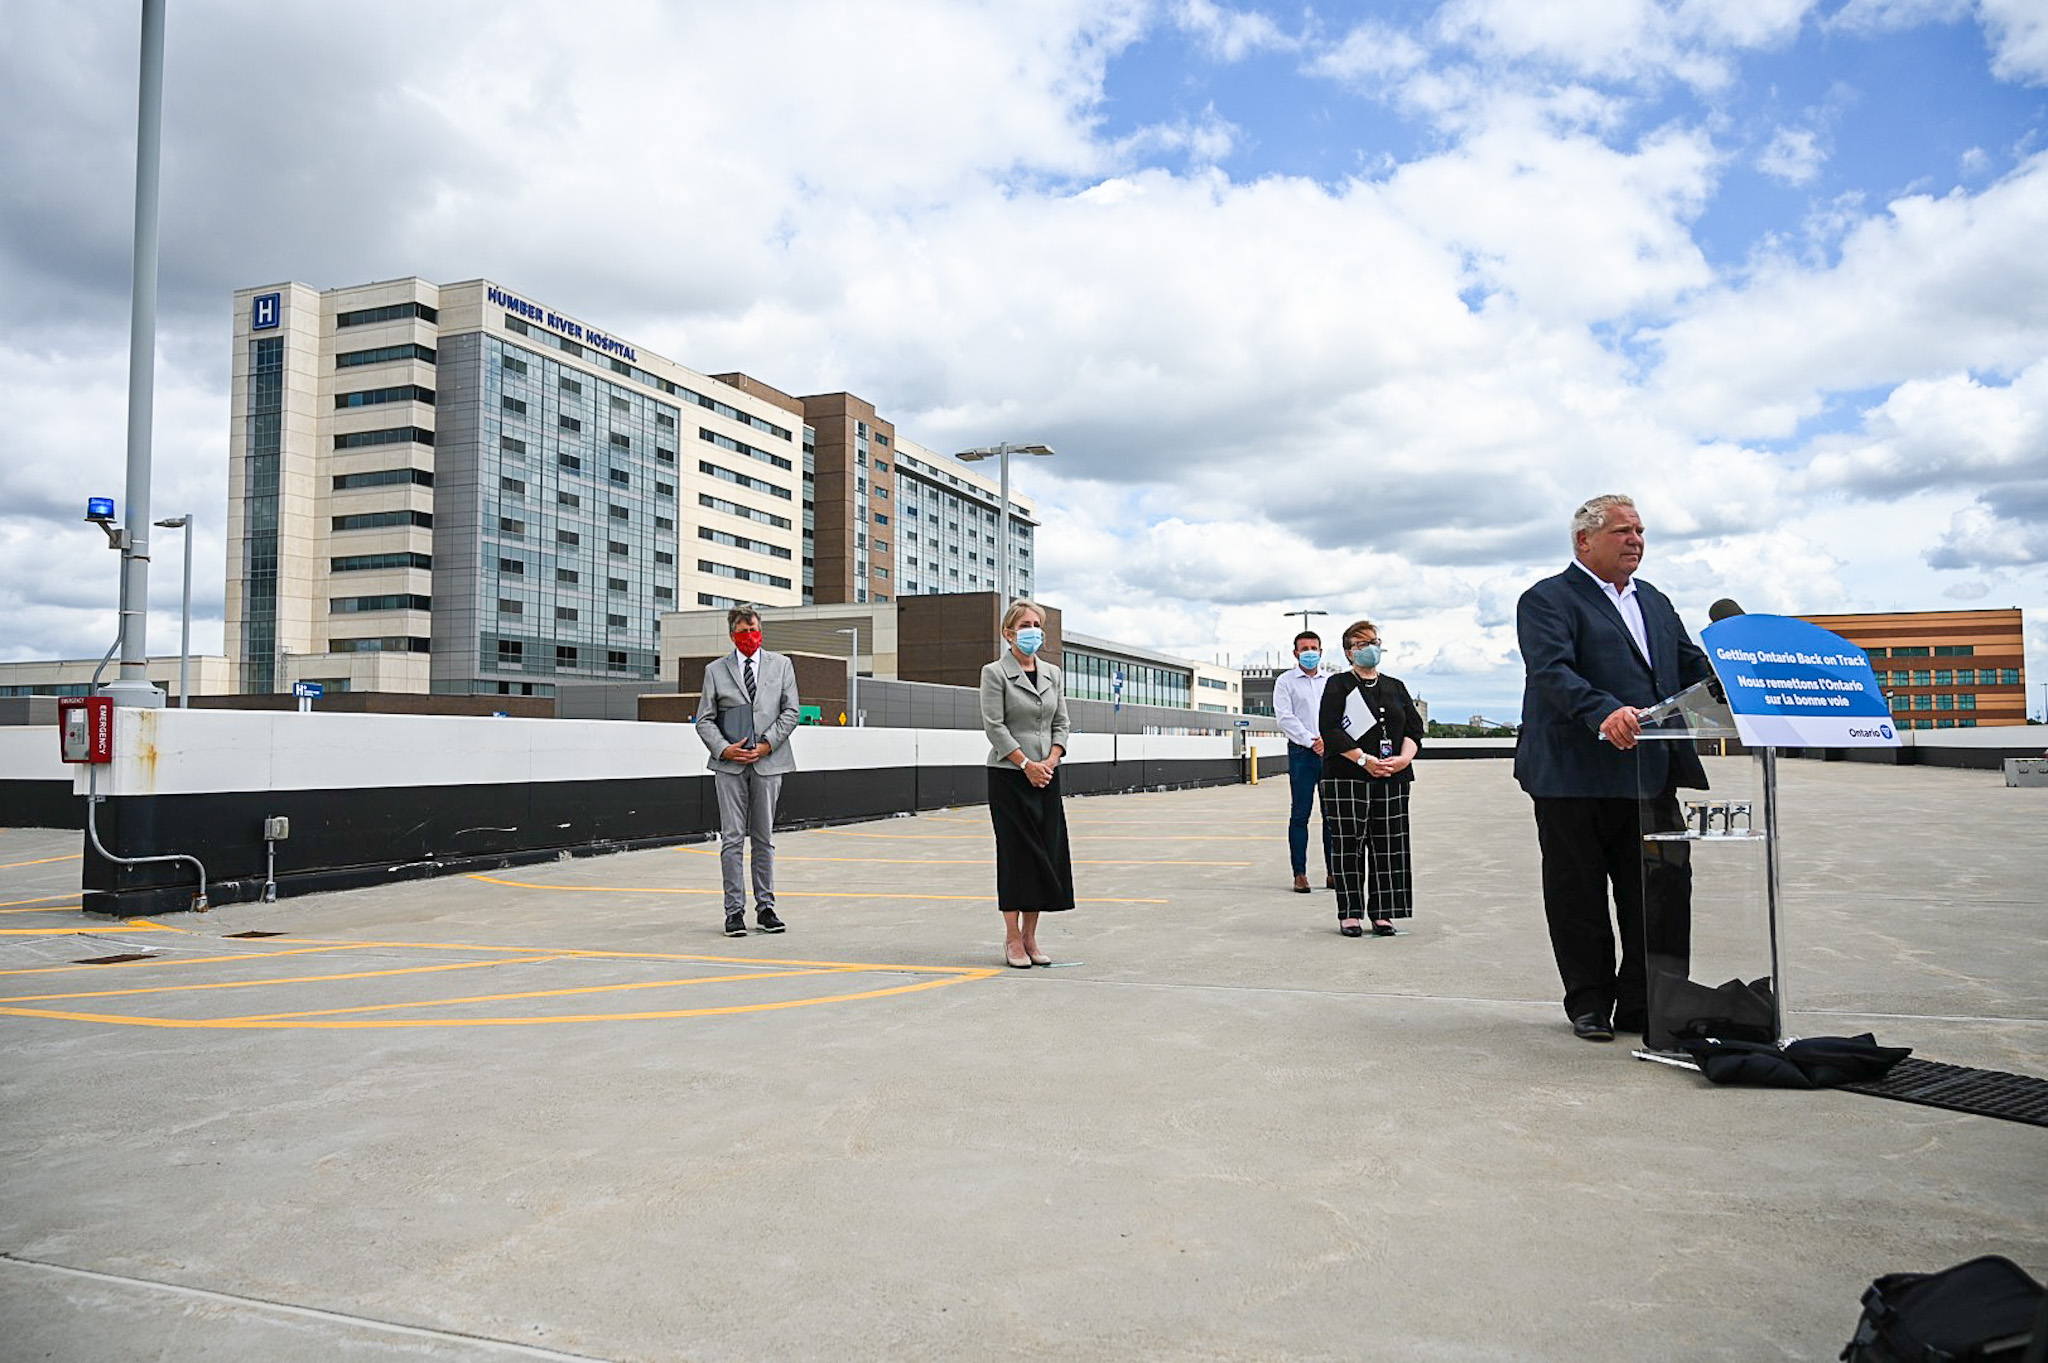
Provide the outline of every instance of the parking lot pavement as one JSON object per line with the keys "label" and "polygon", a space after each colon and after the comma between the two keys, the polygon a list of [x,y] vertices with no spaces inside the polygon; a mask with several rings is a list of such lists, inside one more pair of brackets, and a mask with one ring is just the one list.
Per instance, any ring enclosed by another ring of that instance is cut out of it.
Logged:
{"label": "parking lot pavement", "polygon": [[[986,811],[969,808],[777,836],[784,936],[721,937],[715,849],[699,844],[118,924],[76,912],[78,834],[0,829],[0,1357],[56,1360],[990,1358],[1833,1359],[1870,1277],[1998,1252],[2048,1272],[2048,1135],[2041,1128],[1844,1094],[1728,1089],[1570,1037],[1542,929],[1532,822],[1503,762],[1425,763],[1415,795],[1419,915],[1394,939],[1337,937],[1330,895],[1287,892],[1284,782],[1070,801],[1080,908],[1044,921],[1053,969],[1003,969]],[[1799,1034],[1869,1031],[1932,1060],[2048,1075],[2048,973],[2040,904],[2048,791],[2004,789],[1995,773],[1798,763],[1785,764],[1786,993]]]}

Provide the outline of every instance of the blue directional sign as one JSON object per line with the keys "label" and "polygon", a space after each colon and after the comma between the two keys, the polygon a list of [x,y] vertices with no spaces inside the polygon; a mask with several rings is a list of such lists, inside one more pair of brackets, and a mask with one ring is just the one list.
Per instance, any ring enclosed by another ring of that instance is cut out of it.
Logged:
{"label": "blue directional sign", "polygon": [[294,682],[293,691],[294,696],[303,699],[318,699],[324,695],[324,686],[321,682],[306,681]]}
{"label": "blue directional sign", "polygon": [[1745,613],[1722,620],[1702,631],[1701,639],[1721,683],[1742,741],[1753,746],[1784,747],[1898,746],[1900,742],[1887,703],[1866,654],[1855,644],[1818,626],[1789,617]]}
{"label": "blue directional sign", "polygon": [[272,293],[255,296],[252,301],[251,322],[251,330],[272,329],[278,327],[281,321],[281,293]]}

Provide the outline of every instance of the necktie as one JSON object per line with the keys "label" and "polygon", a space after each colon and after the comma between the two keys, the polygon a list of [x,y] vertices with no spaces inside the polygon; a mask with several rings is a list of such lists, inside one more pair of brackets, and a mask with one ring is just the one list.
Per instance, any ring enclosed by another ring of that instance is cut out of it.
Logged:
{"label": "necktie", "polygon": [[757,703],[758,697],[754,660],[750,657],[746,662],[744,670],[744,679],[750,707]]}

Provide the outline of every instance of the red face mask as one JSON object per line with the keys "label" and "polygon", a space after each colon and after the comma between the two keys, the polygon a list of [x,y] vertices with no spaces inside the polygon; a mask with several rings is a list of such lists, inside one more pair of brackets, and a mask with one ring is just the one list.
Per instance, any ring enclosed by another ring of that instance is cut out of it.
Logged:
{"label": "red face mask", "polygon": [[758,630],[744,630],[735,632],[732,637],[737,649],[745,656],[752,657],[760,650],[762,642],[762,633]]}

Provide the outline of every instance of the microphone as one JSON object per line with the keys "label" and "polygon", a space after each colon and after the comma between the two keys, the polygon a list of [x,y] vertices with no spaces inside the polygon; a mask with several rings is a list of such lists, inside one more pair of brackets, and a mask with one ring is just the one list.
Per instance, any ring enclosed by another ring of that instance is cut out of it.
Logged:
{"label": "microphone", "polygon": [[1718,623],[1725,619],[1746,614],[1745,610],[1732,599],[1723,598],[1711,603],[1708,612],[1711,623]]}

